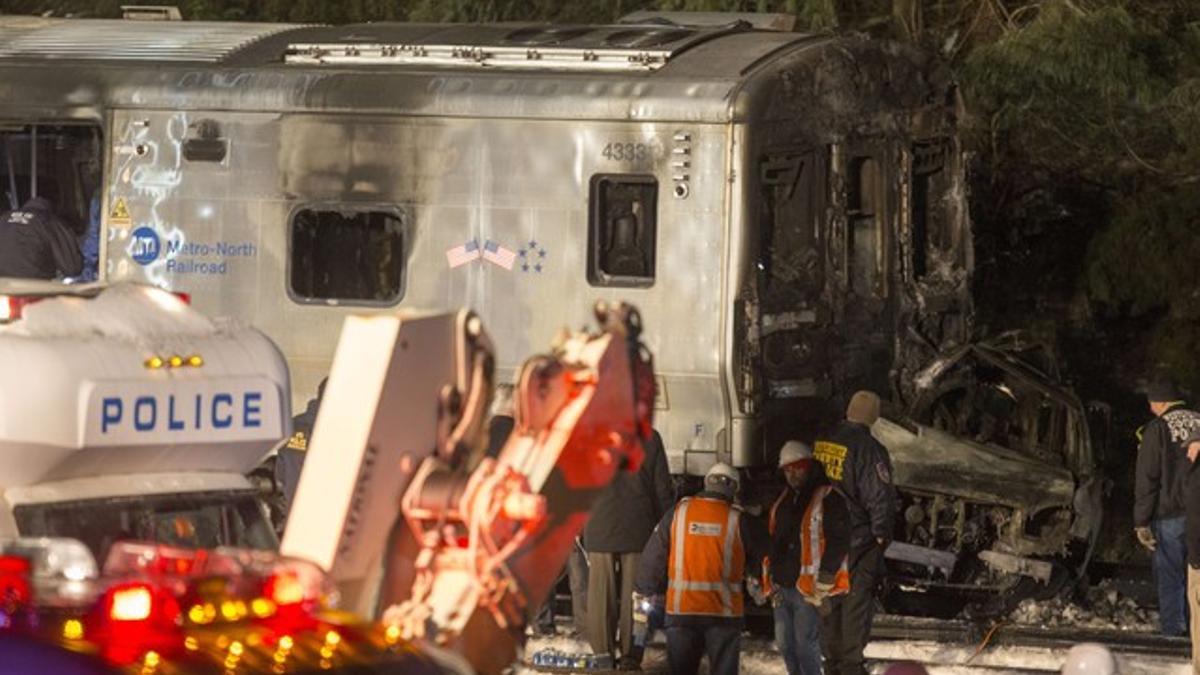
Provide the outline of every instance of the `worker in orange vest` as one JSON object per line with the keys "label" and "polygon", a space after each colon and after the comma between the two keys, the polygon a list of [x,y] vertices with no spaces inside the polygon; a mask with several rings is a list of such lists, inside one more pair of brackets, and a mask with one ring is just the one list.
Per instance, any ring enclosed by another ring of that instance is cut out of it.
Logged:
{"label": "worker in orange vest", "polygon": [[707,654],[712,675],[732,675],[738,672],[741,633],[744,608],[743,580],[748,562],[760,559],[747,555],[747,548],[760,553],[749,521],[733,503],[739,484],[738,472],[728,464],[718,463],[706,474],[703,491],[676,504],[659,522],[644,550],[635,584],[636,602],[640,603],[649,597],[665,595],[668,666],[673,675],[697,673],[703,655]]}
{"label": "worker in orange vest", "polygon": [[801,441],[786,442],[780,453],[779,466],[784,474],[786,486],[771,508],[768,519],[769,554],[763,561],[762,591],[770,599],[774,610],[775,640],[790,675],[821,675],[820,609],[829,597],[843,595],[849,591],[848,555],[850,546],[849,513],[844,496],[830,484],[821,464],[813,460],[813,450]]}

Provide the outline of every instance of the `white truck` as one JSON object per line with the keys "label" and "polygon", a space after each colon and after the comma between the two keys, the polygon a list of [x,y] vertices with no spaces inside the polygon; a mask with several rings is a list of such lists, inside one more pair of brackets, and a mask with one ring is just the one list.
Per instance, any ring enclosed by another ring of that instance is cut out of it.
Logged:
{"label": "white truck", "polygon": [[82,287],[75,290],[57,284],[5,281],[0,294],[0,537],[68,537],[81,540],[100,561],[115,540],[147,540],[195,548],[226,546],[274,550],[278,543],[264,502],[246,476],[290,431],[290,389],[286,364],[276,346],[256,329],[212,321],[190,308],[185,298],[147,286]]}

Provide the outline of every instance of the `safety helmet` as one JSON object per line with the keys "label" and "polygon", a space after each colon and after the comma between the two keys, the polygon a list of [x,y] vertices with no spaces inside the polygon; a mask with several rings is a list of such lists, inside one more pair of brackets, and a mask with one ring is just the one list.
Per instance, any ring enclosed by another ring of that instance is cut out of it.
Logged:
{"label": "safety helmet", "polygon": [[1111,652],[1104,645],[1096,643],[1081,643],[1073,646],[1068,652],[1066,659],[1061,669],[1062,675],[1115,675],[1117,671],[1116,661]]}
{"label": "safety helmet", "polygon": [[719,484],[726,481],[732,484],[735,491],[740,482],[738,471],[728,464],[722,462],[718,462],[711,467],[705,476],[705,481],[706,485]]}
{"label": "safety helmet", "polygon": [[781,468],[789,464],[806,459],[813,459],[813,452],[810,446],[800,441],[792,440],[785,443],[780,452],[778,467]]}

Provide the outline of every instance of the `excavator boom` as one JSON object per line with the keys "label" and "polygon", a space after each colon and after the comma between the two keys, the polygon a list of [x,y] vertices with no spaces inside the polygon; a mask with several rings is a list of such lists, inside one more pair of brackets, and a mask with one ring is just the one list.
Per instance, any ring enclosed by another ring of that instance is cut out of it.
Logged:
{"label": "excavator boom", "polygon": [[526,618],[547,598],[594,501],[620,470],[636,470],[642,460],[642,445],[650,433],[655,388],[651,358],[640,341],[640,316],[631,306],[597,304],[598,333],[563,334],[550,354],[531,358],[520,369],[516,384],[514,430],[497,457],[484,457],[484,429],[493,380],[491,345],[477,317],[469,312],[423,317],[349,318],[342,335],[283,542],[284,554],[311,559],[327,569],[343,593],[343,606],[383,618],[406,638],[426,641],[461,655],[477,673],[498,673],[512,663],[523,640]]}

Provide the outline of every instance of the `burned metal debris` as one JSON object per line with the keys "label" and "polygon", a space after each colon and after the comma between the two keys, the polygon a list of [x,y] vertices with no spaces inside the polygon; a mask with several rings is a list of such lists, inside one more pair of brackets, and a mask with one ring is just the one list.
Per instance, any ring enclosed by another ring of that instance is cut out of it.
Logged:
{"label": "burned metal debris", "polygon": [[1049,349],[1014,331],[951,350],[915,375],[907,409],[880,421],[873,430],[891,452],[901,503],[896,542],[888,553],[896,579],[911,589],[955,587],[1009,594],[1049,594],[1084,570],[1100,529],[1102,480],[1097,471],[1088,410],[1061,380]]}

